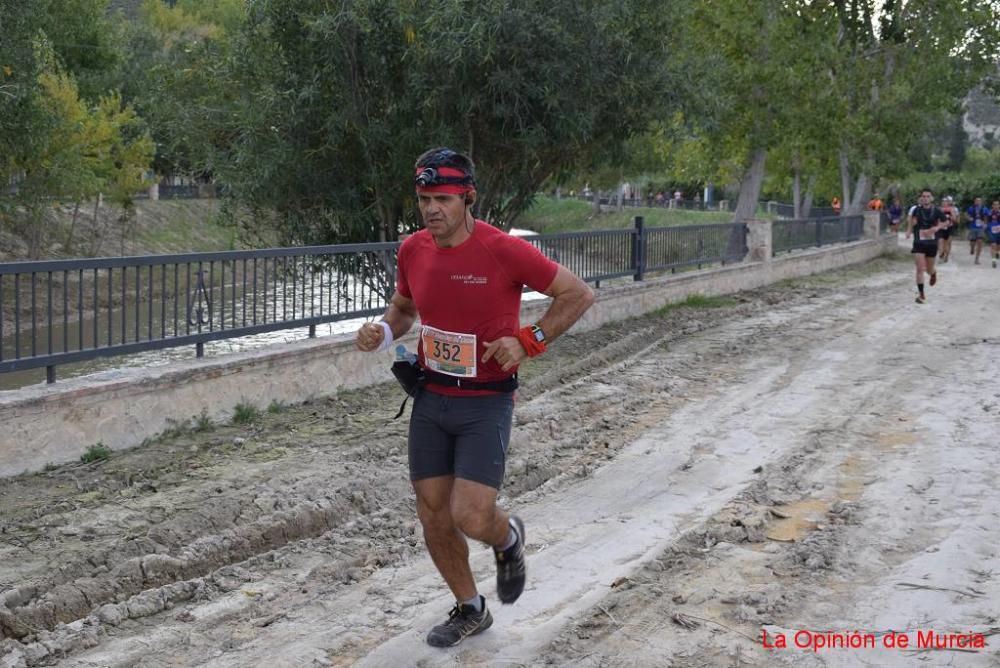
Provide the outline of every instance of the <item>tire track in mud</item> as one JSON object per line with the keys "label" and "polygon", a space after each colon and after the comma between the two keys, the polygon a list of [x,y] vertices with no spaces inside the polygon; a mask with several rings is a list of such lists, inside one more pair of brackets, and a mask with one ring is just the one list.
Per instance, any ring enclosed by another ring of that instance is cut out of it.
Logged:
{"label": "tire track in mud", "polygon": [[[7,650],[25,655],[27,665],[43,665],[75,651],[94,646],[111,627],[159,613],[190,600],[205,600],[286,565],[299,548],[314,551],[321,563],[309,574],[350,588],[387,565],[421,551],[405,468],[405,422],[372,415],[371,406],[385,406],[385,395],[398,396],[390,384],[299,407],[249,430],[226,427],[205,434],[187,433],[117,456],[103,467],[90,467],[82,485],[71,467],[63,477],[75,477],[76,489],[61,497],[39,493],[40,506],[24,500],[54,477],[27,476],[2,484],[0,495],[19,498],[18,512],[2,516],[3,536],[31,532],[45,558],[32,558],[29,549],[5,540],[0,556],[25,559],[16,584],[0,595],[0,625]],[[741,342],[700,333],[728,320],[759,315],[780,302],[804,306],[833,289],[806,285],[802,288],[782,286],[740,296],[741,304],[715,311],[682,310],[616,324],[557,343],[539,366],[524,369],[505,496],[517,499],[553,493],[594,472],[632,438],[674,410],[701,386],[723,379],[727,356],[754,354],[770,345],[762,335],[773,323],[748,327]],[[702,350],[665,372],[656,361],[656,352],[698,336],[704,337]],[[385,557],[371,558],[373,543],[385,549]],[[344,544],[352,546],[346,558],[335,558]],[[62,564],[56,572],[45,572],[53,562]],[[257,574],[249,577],[245,565],[252,565]]]}
{"label": "tire track in mud", "polygon": [[[876,632],[935,627],[939,630],[1000,632],[995,605],[1000,589],[989,576],[1000,563],[995,545],[988,537],[972,551],[976,538],[996,516],[996,487],[986,482],[1000,461],[994,444],[1000,411],[994,409],[996,364],[976,365],[973,372],[958,354],[934,355],[936,374],[924,373],[911,345],[872,333],[921,331],[923,341],[969,340],[962,330],[976,327],[974,319],[937,319],[932,329],[901,307],[902,316],[883,311],[886,326],[871,328],[859,322],[863,337],[844,346],[834,331],[829,339],[845,355],[839,396],[802,438],[802,446],[762,469],[762,476],[707,521],[687,533],[646,566],[623,580],[599,603],[573,619],[536,660],[551,665],[606,666],[661,665],[681,666],[783,665],[794,666],[913,665],[914,659],[946,661],[947,653],[883,651],[766,651],[760,648],[761,629],[791,633],[795,629]],[[899,579],[981,593],[981,598],[940,594],[928,601],[898,593]],[[996,665],[1000,652],[995,649],[963,658],[971,666]],[[974,417],[955,413],[963,398],[977,396]],[[891,299],[906,303],[902,290],[891,290]],[[797,366],[805,376],[815,364]],[[991,345],[990,340],[978,337],[974,344]],[[930,389],[945,402],[931,400]],[[857,295],[862,310],[867,295]],[[955,520],[969,516],[971,526]]]}

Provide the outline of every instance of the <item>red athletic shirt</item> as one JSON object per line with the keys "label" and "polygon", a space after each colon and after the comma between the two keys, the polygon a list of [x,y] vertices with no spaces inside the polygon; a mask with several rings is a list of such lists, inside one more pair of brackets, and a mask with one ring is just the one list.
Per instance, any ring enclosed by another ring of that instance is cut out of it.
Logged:
{"label": "red athletic shirt", "polygon": [[[457,247],[439,248],[428,230],[418,231],[403,242],[398,255],[397,291],[403,296],[414,301],[420,318],[421,327],[429,326],[447,332],[476,335],[476,374],[468,379],[480,382],[502,380],[510,376],[517,368],[506,371],[492,358],[484,365],[481,361],[485,348],[484,342],[491,342],[503,336],[516,336],[521,325],[519,319],[522,290],[525,286],[542,293],[550,287],[559,266],[526,241],[506,233],[478,219],[472,235]],[[434,385],[428,385],[435,392],[451,395],[467,395],[484,394],[480,391]],[[422,365],[426,362],[422,336],[417,352]]]}

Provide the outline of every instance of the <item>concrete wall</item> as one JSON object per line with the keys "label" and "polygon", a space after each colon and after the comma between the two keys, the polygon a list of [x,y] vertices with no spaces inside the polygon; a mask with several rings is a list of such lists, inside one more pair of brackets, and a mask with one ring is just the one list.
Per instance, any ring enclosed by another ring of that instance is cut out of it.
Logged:
{"label": "concrete wall", "polygon": [[[0,477],[41,469],[48,463],[72,462],[98,441],[113,449],[134,447],[177,422],[198,417],[203,411],[214,420],[230,420],[236,403],[249,403],[263,409],[273,401],[292,403],[390,379],[390,354],[363,354],[353,348],[353,335],[307,340],[250,352],[174,364],[168,367],[116,370],[0,394]],[[771,258],[758,253],[759,261],[599,288],[597,301],[574,329],[591,330],[608,322],[640,315],[695,294],[723,295],[870,260],[896,244],[895,237],[885,237]],[[524,303],[522,322],[535,321],[547,306],[547,300]],[[416,345],[412,333],[402,341]]]}

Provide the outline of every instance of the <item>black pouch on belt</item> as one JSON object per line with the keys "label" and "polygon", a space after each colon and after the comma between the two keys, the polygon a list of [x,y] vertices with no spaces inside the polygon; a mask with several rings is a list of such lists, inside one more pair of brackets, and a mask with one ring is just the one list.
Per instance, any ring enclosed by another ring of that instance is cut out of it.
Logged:
{"label": "black pouch on belt", "polygon": [[414,397],[420,385],[423,376],[422,371],[418,364],[409,360],[397,360],[392,364],[391,371],[408,396]]}

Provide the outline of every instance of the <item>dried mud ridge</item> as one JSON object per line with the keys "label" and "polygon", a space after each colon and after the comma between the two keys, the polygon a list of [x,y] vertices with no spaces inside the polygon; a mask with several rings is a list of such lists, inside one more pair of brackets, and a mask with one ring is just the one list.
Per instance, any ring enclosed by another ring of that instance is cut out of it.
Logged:
{"label": "dried mud ridge", "polygon": [[[331,587],[354,587],[378,569],[423,549],[406,471],[405,418],[391,421],[401,393],[389,383],[263,414],[249,426],[187,423],[139,448],[114,454],[108,461],[63,466],[47,472],[0,481],[0,592],[0,665],[47,666],[79,650],[96,646],[119,625],[242,587],[257,574],[284,567],[293,554],[307,550],[323,557],[308,576]],[[880,260],[866,267],[736,295],[722,308],[682,308],[606,326],[598,331],[564,337],[548,353],[524,367],[504,496],[511,498],[550,493],[592,473],[632,439],[679,405],[688,391],[720,378],[708,368],[725,366],[727,357],[749,354],[770,345],[766,336],[748,336],[737,342],[721,340],[669,371],[645,368],[639,362],[645,352],[695,336],[717,324],[831,294],[843,278],[885,269],[891,260]],[[679,541],[675,558],[651,566],[668,570],[686,566],[706,544],[760,540],[767,524],[768,484],[763,480],[725,516]],[[567,386],[580,381],[607,385],[607,392],[593,400],[577,401]],[[532,407],[534,396],[566,394],[558,416]],[[807,566],[830,551],[824,548],[799,559]]]}

